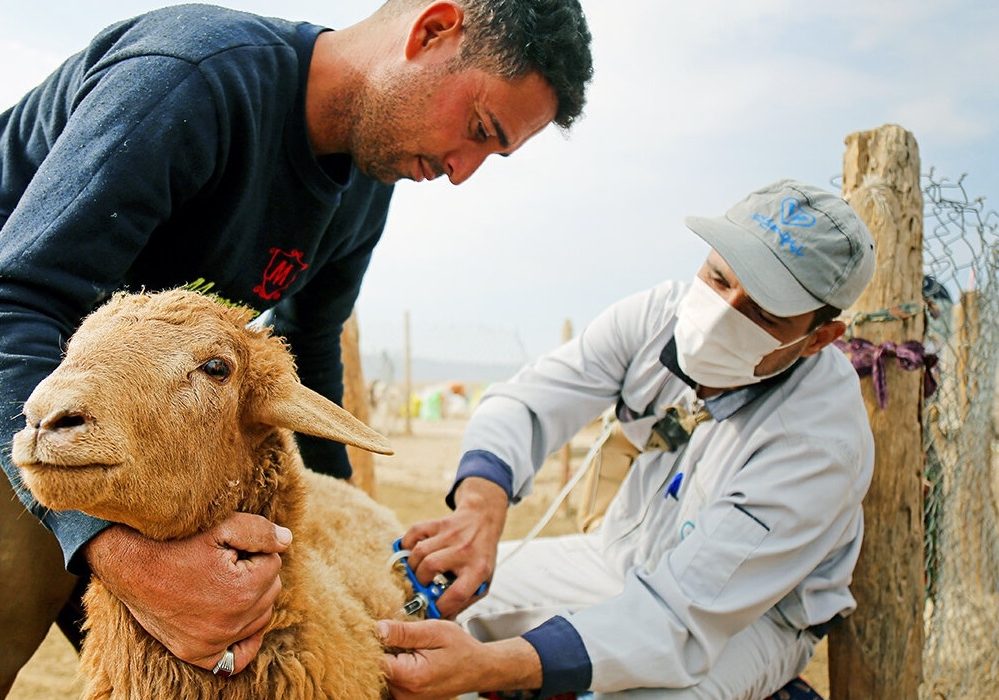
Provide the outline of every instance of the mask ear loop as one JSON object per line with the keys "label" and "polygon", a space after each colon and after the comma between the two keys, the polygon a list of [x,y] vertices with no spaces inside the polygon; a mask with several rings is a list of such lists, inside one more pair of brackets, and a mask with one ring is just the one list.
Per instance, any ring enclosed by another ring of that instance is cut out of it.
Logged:
{"label": "mask ear loop", "polygon": [[799,343],[803,340],[811,336],[819,328],[817,327],[798,338],[785,344],[780,345],[771,352],[775,352],[778,350],[786,349],[795,345]]}

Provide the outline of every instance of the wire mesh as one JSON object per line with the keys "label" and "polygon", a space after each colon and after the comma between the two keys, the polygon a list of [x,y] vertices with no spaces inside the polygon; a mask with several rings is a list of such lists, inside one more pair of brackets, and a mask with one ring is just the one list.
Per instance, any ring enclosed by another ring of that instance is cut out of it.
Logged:
{"label": "wire mesh", "polygon": [[923,423],[925,453],[926,607],[922,699],[992,698],[999,683],[999,535],[999,487],[996,384],[999,353],[999,215],[985,206],[984,198],[969,198],[963,177],[953,181],[931,172],[923,176],[924,212],[924,297],[926,312],[926,348],[938,354],[939,390],[924,404]]}

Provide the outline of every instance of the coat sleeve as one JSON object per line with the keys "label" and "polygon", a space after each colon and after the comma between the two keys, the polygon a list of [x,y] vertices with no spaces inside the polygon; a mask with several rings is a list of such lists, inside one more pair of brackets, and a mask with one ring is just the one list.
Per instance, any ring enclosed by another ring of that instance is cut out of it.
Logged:
{"label": "coat sleeve", "polygon": [[[694,517],[688,534],[660,557],[628,571],[622,594],[588,608],[554,620],[525,635],[540,653],[547,677],[571,679],[590,677],[592,690],[610,692],[639,687],[676,688],[694,686],[710,671],[729,640],[773,608],[831,553],[855,543],[860,499],[866,487],[857,446],[846,441],[827,442],[776,435],[770,443],[758,447],[720,497],[708,503]],[[568,627],[576,633],[579,651],[573,656],[558,653],[555,643]],[[622,621],[629,621],[627,634],[621,634]]]}
{"label": "coat sleeve", "polygon": [[[5,416],[0,437],[6,446],[20,426],[20,409],[34,387],[58,365],[63,344],[85,315],[117,288],[157,224],[165,220],[211,177],[218,130],[212,95],[195,66],[166,56],[123,61],[81,78],[80,87],[67,97],[63,86],[74,66],[68,64],[4,115],[3,167],[0,171],[0,400]],[[42,508],[24,488],[5,448],[0,459],[21,500],[59,539],[68,565],[79,572],[82,563],[72,560],[78,549],[106,524],[78,513],[55,513]]]}
{"label": "coat sleeve", "polygon": [[648,335],[648,328],[659,313],[653,304],[654,294],[651,290],[627,298],[608,308],[586,327],[580,335],[521,370],[509,381],[491,387],[474,413],[463,439],[461,463],[448,500],[452,504],[454,490],[463,478],[477,476],[490,479],[504,488],[512,501],[517,502],[530,492],[534,475],[549,454],[567,442],[582,427],[616,402],[631,358]]}

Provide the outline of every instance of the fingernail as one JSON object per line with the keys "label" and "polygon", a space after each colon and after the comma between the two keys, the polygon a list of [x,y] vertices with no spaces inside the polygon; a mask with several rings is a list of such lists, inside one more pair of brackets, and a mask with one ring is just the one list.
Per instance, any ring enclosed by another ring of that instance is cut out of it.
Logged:
{"label": "fingernail", "polygon": [[275,526],[276,536],[278,542],[283,545],[287,545],[291,543],[293,536],[291,530],[282,526]]}
{"label": "fingernail", "polygon": [[379,621],[376,626],[379,639],[383,641],[387,639],[389,632],[389,626],[387,622],[383,621]]}

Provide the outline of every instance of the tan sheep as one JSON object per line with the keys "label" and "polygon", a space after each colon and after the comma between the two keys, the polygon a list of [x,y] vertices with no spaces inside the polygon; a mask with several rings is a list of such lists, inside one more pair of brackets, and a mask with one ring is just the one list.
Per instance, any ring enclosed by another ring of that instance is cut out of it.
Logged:
{"label": "tan sheep", "polygon": [[59,510],[74,509],[130,526],[154,540],[181,538],[212,528],[236,510],[259,514],[294,531],[295,541],[282,557],[282,590],[258,656],[245,671],[226,680],[176,659],[135,621],[125,606],[94,579],[85,596],[88,632],[81,657],[87,698],[156,699],[380,698],[385,692],[374,620],[398,615],[408,589],[399,574],[391,574],[386,565],[391,543],[403,530],[393,514],[347,483],[305,470],[292,437],[292,430],[388,453],[384,438],[299,382],[285,344],[265,330],[247,329],[250,312],[226,306],[198,294],[180,290],[148,295],[118,295],[87,318],[70,341],[62,364],[35,390],[24,407],[28,426],[14,437],[13,455],[29,488],[44,506]]}

